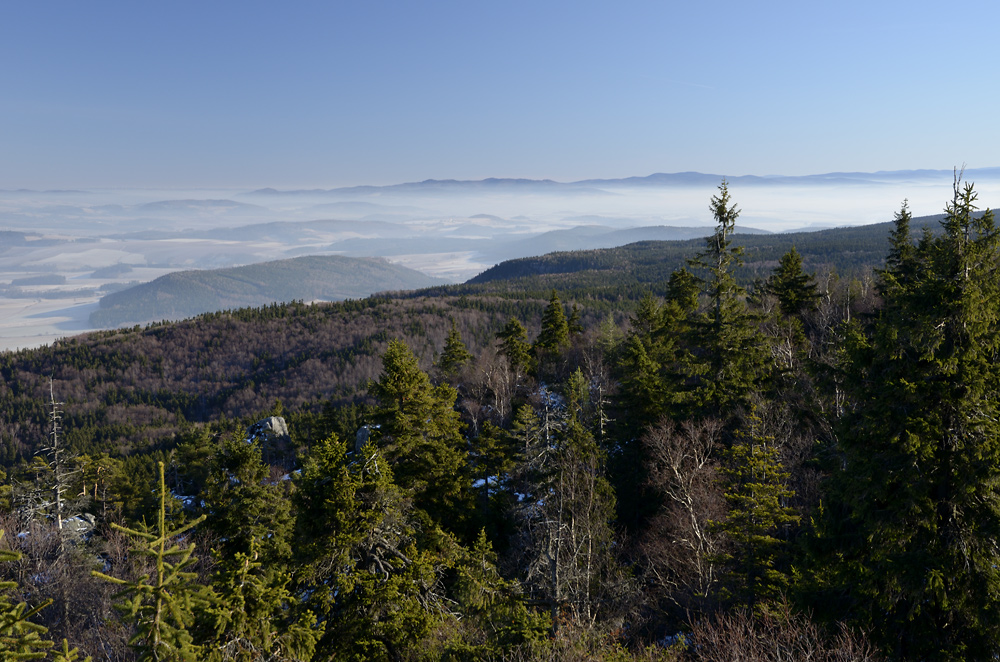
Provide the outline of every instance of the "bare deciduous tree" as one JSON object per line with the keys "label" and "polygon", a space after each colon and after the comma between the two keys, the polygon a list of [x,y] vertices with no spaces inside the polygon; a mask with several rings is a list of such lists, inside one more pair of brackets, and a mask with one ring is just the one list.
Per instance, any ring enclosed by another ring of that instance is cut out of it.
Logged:
{"label": "bare deciduous tree", "polygon": [[678,425],[667,419],[649,430],[641,437],[649,459],[649,486],[663,498],[662,509],[654,518],[641,545],[652,578],[664,592],[667,599],[684,608],[695,607],[707,599],[717,581],[717,571],[710,559],[720,551],[722,535],[709,526],[709,521],[721,519],[725,512],[725,503],[717,481],[717,464],[714,453],[722,431],[722,423],[710,419],[696,422],[688,421]]}

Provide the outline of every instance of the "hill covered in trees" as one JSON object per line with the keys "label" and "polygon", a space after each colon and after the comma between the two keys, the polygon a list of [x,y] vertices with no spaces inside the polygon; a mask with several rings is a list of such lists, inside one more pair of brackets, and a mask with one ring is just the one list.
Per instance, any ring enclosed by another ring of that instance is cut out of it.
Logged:
{"label": "hill covered in trees", "polygon": [[417,271],[372,258],[352,258],[340,256],[309,256],[223,269],[174,272],[146,283],[107,295],[100,300],[100,308],[91,314],[90,321],[94,326],[108,328],[166,320],[178,320],[204,313],[237,308],[258,307],[277,302],[324,300],[331,301],[365,297],[377,292],[414,289],[429,286],[441,281]]}
{"label": "hill covered in trees", "polygon": [[[502,262],[468,281],[469,288],[453,290],[467,292],[515,290],[543,290],[549,287],[579,288],[617,298],[643,290],[651,290],[661,294],[670,274],[682,266],[703,247],[704,237],[679,241],[641,241],[615,248],[580,251],[566,251]],[[863,275],[881,264],[887,251],[892,222],[817,231],[774,234],[753,232],[733,232],[733,242],[743,250],[743,262],[733,273],[743,284],[767,277],[784,254],[794,247],[801,256],[806,269],[819,273],[836,273],[849,278]],[[915,232],[927,228],[934,230],[943,216],[938,215],[913,219]]]}
{"label": "hill covered in trees", "polygon": [[[820,269],[805,244],[756,244],[733,232],[739,213],[724,183],[710,203],[718,226],[707,240],[673,246],[642,244],[582,258],[589,268],[528,275],[331,304],[273,305],[67,339],[50,347],[0,355],[0,440],[7,553],[0,574],[10,581],[0,612],[12,616],[6,645],[41,651],[43,636],[66,640],[62,661],[77,652],[111,660],[742,660],[982,660],[1000,654],[1000,556],[993,541],[1000,526],[1000,272],[1000,237],[991,214],[976,214],[974,189],[959,184],[935,232],[921,233],[904,205],[892,223],[872,234],[884,250],[874,269]],[[657,281],[655,252],[689,250]]]}

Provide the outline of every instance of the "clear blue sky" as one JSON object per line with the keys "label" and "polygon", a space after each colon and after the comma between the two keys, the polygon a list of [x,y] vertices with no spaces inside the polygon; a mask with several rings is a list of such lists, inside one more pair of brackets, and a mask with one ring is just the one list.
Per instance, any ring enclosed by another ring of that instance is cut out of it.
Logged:
{"label": "clear blue sky", "polygon": [[523,177],[568,180],[694,170],[723,174],[787,174],[1000,165],[998,109],[1000,2],[791,2],[569,2],[519,1],[185,2],[45,0],[4,3],[0,25],[0,187],[279,187],[393,183],[431,178]]}

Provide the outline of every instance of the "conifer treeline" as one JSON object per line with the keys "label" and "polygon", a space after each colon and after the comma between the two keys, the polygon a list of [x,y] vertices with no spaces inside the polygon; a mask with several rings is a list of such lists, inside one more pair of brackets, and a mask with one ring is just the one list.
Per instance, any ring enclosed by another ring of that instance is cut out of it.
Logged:
{"label": "conifer treeline", "polygon": [[[51,659],[168,660],[572,660],[981,660],[1000,654],[1000,493],[1000,328],[1000,242],[991,213],[976,214],[974,189],[957,181],[941,232],[911,238],[907,206],[897,214],[888,257],[871,285],[809,275],[793,247],[765,280],[744,285],[736,277],[742,253],[731,237],[739,212],[724,182],[710,203],[717,231],[664,286],[665,297],[646,296],[622,319],[595,316],[583,300],[566,305],[554,290],[536,318],[493,316],[484,328],[449,320],[439,327],[432,366],[391,333],[380,349],[380,366],[363,399],[331,399],[321,411],[307,405],[310,395],[257,414],[285,416],[293,435],[245,433],[230,421],[197,424],[143,453],[44,456],[12,466],[6,492],[4,597],[0,603],[0,650],[44,659],[48,637],[63,642]],[[95,515],[96,530],[85,535],[79,517],[56,529],[51,494],[60,489],[80,496],[59,509]],[[487,342],[467,340],[487,328]]]}

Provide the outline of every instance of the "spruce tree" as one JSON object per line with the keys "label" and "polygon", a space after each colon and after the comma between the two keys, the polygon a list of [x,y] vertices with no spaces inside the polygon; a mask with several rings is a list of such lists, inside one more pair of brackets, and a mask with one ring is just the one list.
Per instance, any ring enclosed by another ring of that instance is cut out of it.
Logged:
{"label": "spruce tree", "polygon": [[223,442],[222,447],[212,458],[203,494],[206,527],[216,535],[215,550],[224,558],[233,558],[238,553],[248,554],[255,546],[255,555],[269,565],[286,561],[291,555],[290,538],[293,526],[290,503],[281,484],[274,484],[269,481],[270,466],[263,463],[260,442],[239,437],[229,437]]}
{"label": "spruce tree", "polygon": [[527,340],[527,331],[520,321],[512,317],[506,326],[496,335],[498,342],[499,350],[507,360],[512,372],[517,375],[527,373],[532,367],[531,347]]}
{"label": "spruce tree", "polygon": [[906,208],[897,216],[891,258],[879,281],[884,304],[868,333],[856,327],[848,336],[844,369],[847,391],[854,403],[843,420],[839,437],[842,454],[820,540],[836,562],[830,590],[853,595],[864,624],[895,659],[982,660],[1000,656],[1000,483],[1000,242],[992,213],[975,214],[975,189],[956,180],[953,201],[947,205],[941,236],[925,236],[916,247],[908,245],[908,214]]}
{"label": "spruce tree", "polygon": [[537,355],[557,353],[566,347],[569,342],[569,327],[562,304],[555,290],[552,290],[550,300],[542,316],[540,333],[534,344],[534,349]]}
{"label": "spruce tree", "polygon": [[790,474],[783,468],[774,438],[762,433],[760,417],[752,413],[731,446],[723,452],[722,472],[728,511],[724,521],[714,523],[714,528],[726,534],[732,548],[713,560],[723,566],[723,596],[728,602],[743,606],[763,609],[779,600],[789,585],[788,569],[781,567],[783,561],[787,562],[786,542],[781,538],[785,528],[799,521],[798,515],[787,505],[794,492],[786,485]]}
{"label": "spruce tree", "polygon": [[[51,604],[51,599],[31,608],[24,602],[12,602],[7,595],[18,588],[15,582],[5,581],[0,583],[0,659],[14,661],[44,659],[47,655],[46,650],[52,647],[53,643],[42,638],[48,632],[46,628],[31,621],[41,610]],[[0,550],[0,562],[18,561],[21,554],[7,550]],[[4,532],[0,531],[0,540]]]}
{"label": "spruce tree", "polygon": [[449,381],[454,381],[473,357],[462,340],[461,335],[457,328],[455,321],[452,318],[450,330],[445,342],[444,348],[437,364],[437,368],[443,378]]}
{"label": "spruce tree", "polygon": [[383,356],[383,371],[378,382],[371,385],[370,392],[378,404],[373,416],[375,427],[373,438],[392,467],[397,484],[412,493],[415,507],[451,531],[457,531],[468,516],[469,485],[466,480],[466,443],[462,433],[459,415],[453,408],[458,394],[448,385],[432,386],[428,375],[420,369],[417,360],[405,343],[392,340]]}
{"label": "spruce tree", "polygon": [[692,326],[692,344],[697,352],[689,371],[697,383],[693,393],[695,405],[717,414],[737,405],[747,404],[748,394],[760,387],[766,373],[765,367],[767,358],[760,335],[755,325],[756,317],[747,308],[744,289],[736,281],[735,270],[742,265],[742,248],[734,244],[732,237],[740,211],[731,199],[727,183],[724,179],[719,188],[719,194],[712,197],[710,209],[717,223],[715,233],[706,239],[706,249],[690,262],[691,266],[707,272],[701,281],[708,309]]}
{"label": "spruce tree", "polygon": [[673,272],[668,282],[666,302],[660,304],[649,294],[644,295],[631,321],[631,330],[618,353],[618,370],[621,387],[619,406],[626,412],[625,427],[636,439],[642,429],[654,424],[663,416],[686,416],[689,412],[689,376],[692,369],[692,358],[688,343],[693,333],[692,318],[697,307],[698,284],[690,272],[682,268]]}
{"label": "spruce tree", "polygon": [[572,306],[570,316],[567,321],[567,330],[571,336],[580,336],[584,331],[581,312],[579,307],[575,302]]}
{"label": "spruce tree", "polygon": [[802,258],[794,246],[780,258],[779,264],[767,282],[767,289],[777,297],[781,312],[787,316],[800,317],[804,313],[815,309],[819,296],[817,292],[817,286],[812,277],[804,272]]}
{"label": "spruce tree", "polygon": [[299,573],[297,591],[307,596],[306,606],[315,612],[326,625],[313,659],[398,659],[424,636],[443,612],[436,569],[441,560],[416,545],[417,532],[406,493],[395,485],[392,468],[372,442],[349,457],[344,443],[334,436],[317,443],[305,458],[300,476],[295,479],[298,522],[299,557],[306,563]]}
{"label": "spruce tree", "polygon": [[274,660],[304,659],[311,654],[318,632],[311,614],[293,608],[297,602],[287,588],[291,578],[287,565],[292,556],[291,539],[293,524],[290,502],[286,494],[287,483],[273,484],[269,479],[270,467],[262,462],[259,441],[230,437],[212,460],[204,494],[206,516],[205,527],[216,535],[212,551],[216,562],[211,584],[219,600],[207,610],[212,619],[208,660],[219,659],[251,662],[265,655]]}
{"label": "spruce tree", "polygon": [[132,553],[140,559],[146,559],[153,565],[150,573],[133,580],[125,580],[94,571],[95,575],[124,588],[116,597],[122,600],[118,606],[126,621],[134,624],[136,632],[129,643],[141,662],[198,662],[203,648],[195,643],[190,631],[194,623],[196,610],[211,603],[212,595],[205,587],[197,583],[192,567],[196,561],[194,557],[195,542],[182,547],[175,541],[204,520],[202,516],[176,529],[168,528],[166,520],[166,485],[164,475],[164,462],[159,462],[159,504],[156,525],[152,531],[135,529],[113,524],[111,525],[133,539]]}

